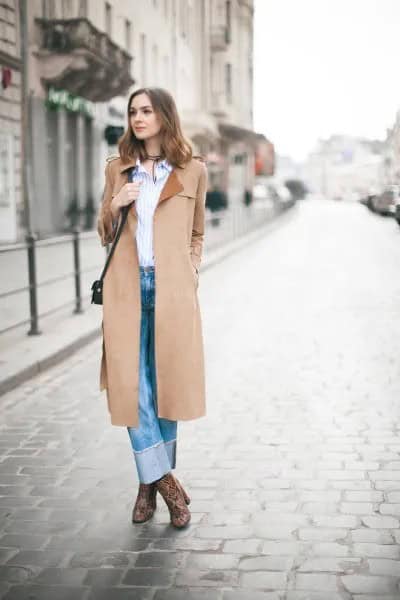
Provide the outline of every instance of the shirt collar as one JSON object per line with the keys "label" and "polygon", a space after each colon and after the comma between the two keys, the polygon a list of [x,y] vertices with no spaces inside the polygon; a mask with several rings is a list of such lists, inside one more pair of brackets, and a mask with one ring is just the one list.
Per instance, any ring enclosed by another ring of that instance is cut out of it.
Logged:
{"label": "shirt collar", "polygon": [[[157,169],[161,167],[166,169],[169,172],[171,172],[173,168],[167,160],[168,159],[163,159],[163,160],[157,163],[156,168]],[[136,166],[138,171],[145,171],[144,167],[141,164],[140,158],[138,157],[137,156],[136,162]]]}

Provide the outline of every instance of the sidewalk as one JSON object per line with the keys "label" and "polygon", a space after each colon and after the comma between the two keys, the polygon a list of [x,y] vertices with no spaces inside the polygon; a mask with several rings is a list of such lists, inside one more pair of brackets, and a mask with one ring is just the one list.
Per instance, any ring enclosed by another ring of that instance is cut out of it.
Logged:
{"label": "sidewalk", "polygon": [[[84,312],[79,315],[60,315],[47,318],[41,323],[42,334],[37,336],[19,335],[11,334],[0,341],[0,363],[1,367],[0,384],[0,395],[11,390],[38,373],[59,362],[100,335],[102,311],[100,306],[87,304],[84,308]],[[270,221],[249,233],[222,246],[205,252],[203,258],[201,270],[207,269],[227,256],[266,234],[284,220],[290,217],[291,211],[276,216]]]}

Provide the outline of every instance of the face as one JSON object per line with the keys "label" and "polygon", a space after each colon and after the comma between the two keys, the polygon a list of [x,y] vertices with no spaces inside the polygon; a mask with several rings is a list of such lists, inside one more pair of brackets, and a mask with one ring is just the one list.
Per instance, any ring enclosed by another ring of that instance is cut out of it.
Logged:
{"label": "face", "polygon": [[149,97],[145,94],[139,94],[132,99],[129,111],[129,122],[136,138],[143,140],[156,136],[159,132],[161,127],[161,122],[158,116],[154,111]]}

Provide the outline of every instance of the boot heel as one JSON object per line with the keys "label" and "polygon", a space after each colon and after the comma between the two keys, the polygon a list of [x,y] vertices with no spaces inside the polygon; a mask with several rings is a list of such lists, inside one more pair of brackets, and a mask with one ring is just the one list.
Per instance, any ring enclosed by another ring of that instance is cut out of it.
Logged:
{"label": "boot heel", "polygon": [[185,501],[187,505],[189,505],[191,501],[190,497],[188,495],[184,489],[181,483],[176,479],[177,482],[179,487],[180,487],[182,493]]}

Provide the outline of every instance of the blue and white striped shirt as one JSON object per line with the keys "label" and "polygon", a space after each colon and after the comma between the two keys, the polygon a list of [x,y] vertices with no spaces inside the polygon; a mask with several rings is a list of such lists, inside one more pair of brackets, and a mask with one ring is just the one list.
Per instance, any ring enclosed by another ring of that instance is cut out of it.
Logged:
{"label": "blue and white striped shirt", "polygon": [[173,167],[168,163],[166,159],[155,164],[154,173],[155,171],[156,182],[154,183],[152,175],[148,173],[141,163],[138,157],[136,161],[136,166],[132,177],[132,181],[142,181],[139,196],[136,202],[136,209],[138,217],[136,236],[139,264],[141,266],[154,266],[153,241],[153,219],[155,210],[162,189]]}

